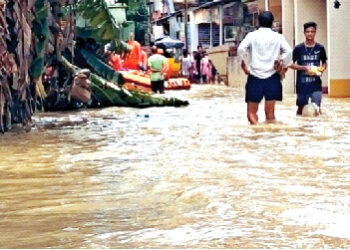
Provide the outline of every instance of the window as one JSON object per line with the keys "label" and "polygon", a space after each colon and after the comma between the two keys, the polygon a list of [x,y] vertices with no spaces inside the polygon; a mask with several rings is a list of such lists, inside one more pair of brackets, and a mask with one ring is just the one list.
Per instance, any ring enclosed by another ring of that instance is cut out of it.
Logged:
{"label": "window", "polygon": [[256,1],[251,1],[243,3],[239,1],[225,5],[223,9],[223,24],[224,28],[223,33],[224,31],[223,37],[224,43],[230,43],[234,42],[238,45],[243,39],[248,32],[255,30],[258,26],[258,14],[261,6],[265,6],[265,0],[254,0]]}

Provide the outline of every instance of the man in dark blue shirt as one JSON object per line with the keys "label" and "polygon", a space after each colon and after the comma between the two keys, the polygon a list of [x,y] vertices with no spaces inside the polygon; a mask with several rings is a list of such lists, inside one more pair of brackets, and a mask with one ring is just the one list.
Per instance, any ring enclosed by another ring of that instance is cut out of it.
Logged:
{"label": "man in dark blue shirt", "polygon": [[308,103],[309,99],[319,107],[320,107],[321,103],[322,93],[322,82],[320,77],[324,71],[327,67],[327,57],[324,46],[320,44],[315,41],[315,37],[317,28],[317,24],[314,22],[309,22],[304,24],[304,33],[306,40],[302,43],[296,46],[293,51],[293,60],[294,64],[290,67],[297,70],[296,90],[297,94],[297,99],[296,104],[298,107],[297,111],[297,115],[301,115],[304,106]]}

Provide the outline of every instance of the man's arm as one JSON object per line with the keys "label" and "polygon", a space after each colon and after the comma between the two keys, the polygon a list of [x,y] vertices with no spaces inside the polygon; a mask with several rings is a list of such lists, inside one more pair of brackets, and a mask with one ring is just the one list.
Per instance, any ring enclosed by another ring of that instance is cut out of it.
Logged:
{"label": "man's arm", "polygon": [[324,61],[323,63],[322,61],[322,69],[320,70],[322,73],[326,70],[328,65],[327,62],[328,61]]}
{"label": "man's arm", "polygon": [[169,69],[168,61],[164,56],[163,66],[161,72],[164,76],[166,75]]}
{"label": "man's arm", "polygon": [[237,54],[241,60],[241,67],[245,74],[249,75],[250,73],[250,72],[247,65],[246,64],[247,59],[249,51],[249,49],[251,45],[251,36],[249,32],[247,35],[242,41],[239,46],[237,50]]}
{"label": "man's arm", "polygon": [[295,70],[302,71],[308,71],[308,67],[306,66],[296,64],[298,63],[294,63],[289,67]]}
{"label": "man's arm", "polygon": [[248,75],[250,74],[250,72],[244,60],[242,60],[241,63],[241,67],[245,74]]}
{"label": "man's arm", "polygon": [[151,60],[148,60],[151,58],[148,58],[147,65],[147,67],[150,71],[151,69]]}
{"label": "man's arm", "polygon": [[249,32],[247,35],[242,41],[239,45],[237,51],[238,56],[243,60],[245,60],[247,58],[249,51],[249,49],[251,45],[251,35]]}
{"label": "man's arm", "polygon": [[327,60],[328,60],[325,49],[322,45],[321,55],[321,59],[320,57],[322,65],[322,69],[320,70],[322,73],[326,70],[328,65],[327,64]]}

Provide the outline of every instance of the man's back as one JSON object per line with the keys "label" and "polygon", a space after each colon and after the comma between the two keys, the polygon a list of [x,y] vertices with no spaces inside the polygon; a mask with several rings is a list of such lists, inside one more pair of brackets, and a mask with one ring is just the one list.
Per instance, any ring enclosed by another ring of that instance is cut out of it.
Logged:
{"label": "man's back", "polygon": [[163,56],[159,54],[154,54],[148,58],[148,65],[150,68],[152,72],[151,76],[151,80],[154,81],[162,80],[164,79],[162,71],[163,71],[164,65],[166,62],[166,58]]}
{"label": "man's back", "polygon": [[269,77],[275,73],[274,66],[274,61],[280,59],[280,54],[285,64],[291,63],[292,55],[292,50],[282,35],[278,33],[273,31],[269,28],[264,28],[262,27],[257,30],[248,34],[244,40],[243,40],[238,49],[238,54],[244,59],[247,53],[250,54],[250,62],[251,74],[257,77],[264,79]]}

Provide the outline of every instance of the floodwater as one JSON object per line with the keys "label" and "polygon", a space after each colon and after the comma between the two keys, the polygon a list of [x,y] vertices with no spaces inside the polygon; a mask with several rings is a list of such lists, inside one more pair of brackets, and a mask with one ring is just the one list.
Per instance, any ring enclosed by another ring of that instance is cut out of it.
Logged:
{"label": "floodwater", "polygon": [[0,137],[0,248],[350,248],[350,242],[350,144],[350,99],[323,99],[323,116],[313,118],[295,117],[295,96],[285,96],[285,100],[277,105],[276,111],[278,122],[274,124],[264,124],[263,110],[258,111],[262,124],[255,126],[248,126],[243,91],[222,86],[195,86],[189,91],[167,92],[171,95],[191,101],[189,107],[137,109],[115,107],[96,110],[39,114],[35,116],[36,129],[27,134],[18,128]]}

